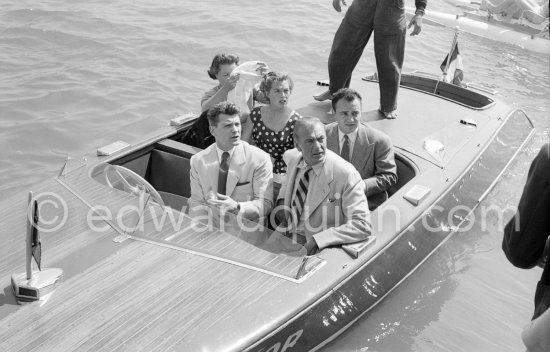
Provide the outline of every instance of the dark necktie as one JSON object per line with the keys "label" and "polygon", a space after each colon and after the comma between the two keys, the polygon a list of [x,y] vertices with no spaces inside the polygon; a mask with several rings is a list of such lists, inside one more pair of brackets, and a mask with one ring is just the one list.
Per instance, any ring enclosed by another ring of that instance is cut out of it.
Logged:
{"label": "dark necktie", "polygon": [[312,167],[308,167],[300,179],[292,202],[292,207],[296,215],[296,220],[298,224],[303,211],[308,189],[309,183],[309,175]]}
{"label": "dark necktie", "polygon": [[221,195],[226,195],[226,188],[227,178],[229,166],[229,153],[227,152],[223,152],[219,170],[218,185],[218,193],[223,194]]}
{"label": "dark necktie", "polygon": [[344,141],[343,146],[341,152],[341,156],[344,160],[349,161],[350,159],[350,144],[348,134],[344,135]]}

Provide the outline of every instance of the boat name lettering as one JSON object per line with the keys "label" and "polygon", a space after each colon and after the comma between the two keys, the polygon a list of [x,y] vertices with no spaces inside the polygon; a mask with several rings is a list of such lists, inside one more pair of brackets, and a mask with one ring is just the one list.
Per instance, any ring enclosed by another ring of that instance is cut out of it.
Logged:
{"label": "boat name lettering", "polygon": [[295,346],[298,340],[301,336],[303,332],[303,329],[301,329],[289,336],[288,337],[284,343],[281,349],[281,344],[282,343],[278,342],[272,346],[266,351],[264,352],[284,352],[288,350],[290,348]]}

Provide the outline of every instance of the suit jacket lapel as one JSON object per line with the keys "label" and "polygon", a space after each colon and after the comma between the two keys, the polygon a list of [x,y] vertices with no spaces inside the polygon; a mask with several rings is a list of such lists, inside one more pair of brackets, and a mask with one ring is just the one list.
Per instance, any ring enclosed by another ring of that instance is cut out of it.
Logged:
{"label": "suit jacket lapel", "polygon": [[235,187],[239,180],[239,176],[245,165],[246,161],[246,157],[242,141],[235,149],[231,158],[228,172],[226,188],[226,194],[230,195],[234,192]]}
{"label": "suit jacket lapel", "polygon": [[[306,204],[308,208],[309,213],[312,214],[317,208],[323,202],[330,192],[330,184],[333,179],[333,165],[331,156],[327,155],[325,162],[322,168],[317,182],[313,184],[310,184],[308,191],[308,200]],[[327,154],[331,152],[327,152]]]}
{"label": "suit jacket lapel", "polygon": [[368,137],[367,132],[367,127],[360,123],[358,129],[358,133],[354,145],[351,162],[357,170],[361,171],[367,160],[371,157],[373,150],[370,146]]}
{"label": "suit jacket lapel", "polygon": [[291,206],[292,199],[294,195],[294,187],[296,180],[296,176],[299,169],[295,166],[302,160],[302,156],[301,151],[298,157],[294,160],[289,160],[289,164],[287,168],[288,173],[287,174],[287,179],[285,180],[286,186],[286,190],[284,196],[284,203],[287,208]]}
{"label": "suit jacket lapel", "polygon": [[339,141],[338,130],[338,126],[336,123],[335,125],[330,127],[327,131],[327,147],[328,149],[333,151],[337,154],[339,155],[340,154]]}
{"label": "suit jacket lapel", "polygon": [[209,185],[209,189],[205,189],[205,194],[211,190],[217,190],[218,179],[219,175],[219,161],[215,143],[208,148],[210,148],[207,153],[204,160],[206,167],[204,176],[201,173],[201,177],[205,177],[207,181],[204,185]]}

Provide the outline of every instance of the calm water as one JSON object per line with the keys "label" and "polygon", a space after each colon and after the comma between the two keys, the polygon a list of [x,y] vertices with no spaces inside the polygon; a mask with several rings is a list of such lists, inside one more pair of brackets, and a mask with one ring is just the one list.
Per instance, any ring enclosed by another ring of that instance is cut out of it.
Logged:
{"label": "calm water", "polygon": [[[326,62],[333,35],[342,17],[332,9],[330,0],[232,1],[87,0],[55,1],[0,0],[0,197],[11,195],[58,171],[66,155],[79,156],[94,150],[123,126],[152,117],[166,119],[178,113],[198,110],[201,93],[214,84],[204,72],[216,52],[237,52],[243,60],[265,60],[273,69],[288,71],[296,80],[308,82],[326,77]],[[472,231],[454,236],[413,275],[361,321],[324,349],[328,351],[514,351],[523,350],[519,334],[531,316],[533,291],[541,270],[516,270],[505,259],[500,248],[502,223],[495,216],[482,224],[478,210]],[[529,164],[541,144],[549,140],[550,120],[548,96],[550,92],[549,57],[464,33],[458,39],[465,66],[465,80],[498,90],[497,96],[525,110],[538,128],[536,136],[484,202],[485,205],[517,205]],[[408,38],[404,72],[418,70],[436,73],[453,36],[453,30],[425,25],[420,38]],[[358,74],[373,73],[375,69],[371,42],[357,70]],[[456,9],[444,2],[430,1],[429,8],[450,12]]]}

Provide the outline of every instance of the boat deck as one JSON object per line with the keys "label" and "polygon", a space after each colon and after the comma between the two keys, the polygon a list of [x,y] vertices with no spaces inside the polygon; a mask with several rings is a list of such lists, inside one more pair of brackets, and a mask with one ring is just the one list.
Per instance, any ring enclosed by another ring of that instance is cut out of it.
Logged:
{"label": "boat deck", "polygon": [[[201,333],[219,319],[229,319],[242,305],[260,304],[264,296],[285,281],[262,273],[235,266],[226,271],[227,264],[196,256],[185,255],[181,252],[143,242],[129,241],[119,245],[111,240],[119,234],[112,230],[102,233],[91,231],[81,217],[87,210],[83,203],[56,182],[48,182],[34,191],[54,192],[68,201],[69,221],[54,234],[42,233],[43,266],[64,268],[64,280],[46,302],[21,306],[16,305],[10,286],[10,274],[24,271],[25,197],[16,196],[6,200],[15,206],[1,208],[2,229],[10,228],[12,236],[3,230],[1,238],[4,244],[0,261],[1,280],[5,283],[0,308],[1,325],[0,334],[0,351],[98,350],[110,351],[120,348],[131,351],[140,349],[148,351],[164,350],[186,337]],[[240,295],[233,295],[228,288],[239,286]],[[246,281],[239,280],[245,275]],[[43,214],[47,217],[54,214]]]}
{"label": "boat deck", "polygon": [[[432,191],[424,205],[431,204],[454,182],[460,177],[502,124],[508,110],[499,104],[487,110],[476,111],[442,100],[439,109],[428,109],[434,98],[412,91],[400,94],[399,119],[386,121],[377,113],[378,85],[356,79],[352,84],[363,95],[364,121],[386,132],[401,152],[419,166],[421,173],[389,200],[404,215],[397,221],[372,214],[377,242],[371,249],[355,260],[338,248],[325,249],[319,256],[328,263],[302,283],[292,282],[255,270],[145,242],[128,240],[122,243],[112,242],[119,233],[112,229],[103,232],[91,231],[86,221],[88,206],[56,180],[48,180],[33,188],[34,193],[51,192],[47,199],[54,199],[53,193],[66,202],[67,222],[55,232],[42,233],[42,266],[64,269],[64,279],[47,301],[18,307],[11,291],[10,275],[24,271],[24,246],[27,194],[17,195],[0,202],[0,281],[3,285],[3,292],[0,296],[0,351],[102,351],[125,350],[129,351],[192,350],[238,350],[272,331],[292,317],[303,314],[304,308],[328,294],[353,272],[368,263],[420,214],[426,210],[425,206],[414,207],[403,199],[402,195],[415,184],[430,184]],[[318,116],[327,122],[331,119],[329,103],[313,103],[310,96],[324,88],[297,81],[292,106],[301,106],[301,114]],[[434,160],[422,149],[423,139],[439,137],[445,144],[447,153],[440,161]],[[121,200],[120,195],[109,189],[90,184],[87,192],[105,201],[114,202]],[[50,209],[40,213],[46,220],[63,215],[62,209]],[[326,311],[327,324],[347,312]],[[458,120],[470,117],[478,122],[478,127],[461,125]],[[157,134],[164,137],[176,132],[163,124]],[[365,289],[377,292],[370,282],[363,282]],[[94,157],[87,162],[91,165],[99,160]]]}

